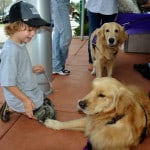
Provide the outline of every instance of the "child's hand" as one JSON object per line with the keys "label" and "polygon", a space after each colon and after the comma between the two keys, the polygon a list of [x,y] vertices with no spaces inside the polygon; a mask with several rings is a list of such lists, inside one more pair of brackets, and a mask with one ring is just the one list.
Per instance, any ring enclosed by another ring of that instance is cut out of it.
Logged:
{"label": "child's hand", "polygon": [[32,68],[33,73],[38,74],[46,72],[45,71],[45,67],[42,65],[37,65]]}
{"label": "child's hand", "polygon": [[35,118],[33,114],[33,111],[35,107],[34,102],[33,104],[32,100],[29,99],[25,101],[24,102],[25,114],[30,118],[36,119]]}

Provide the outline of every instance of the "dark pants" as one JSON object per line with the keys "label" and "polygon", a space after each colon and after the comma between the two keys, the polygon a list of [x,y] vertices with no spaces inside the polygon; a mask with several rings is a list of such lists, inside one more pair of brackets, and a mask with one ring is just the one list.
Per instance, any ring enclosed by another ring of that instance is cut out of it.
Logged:
{"label": "dark pants", "polygon": [[[111,22],[115,21],[115,20],[117,16],[117,14],[107,15],[105,15],[97,13],[93,13],[89,11],[88,12],[89,27],[89,39],[90,39],[91,33],[97,28],[98,28],[103,24],[107,22]],[[90,64],[94,63],[92,61],[91,55],[90,44],[90,40],[88,42],[88,54],[89,60],[88,60]]]}

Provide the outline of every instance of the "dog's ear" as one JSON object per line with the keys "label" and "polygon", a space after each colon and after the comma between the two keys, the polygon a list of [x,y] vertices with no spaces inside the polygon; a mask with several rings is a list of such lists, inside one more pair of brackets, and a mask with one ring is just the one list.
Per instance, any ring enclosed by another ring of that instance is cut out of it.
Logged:
{"label": "dog's ear", "polygon": [[130,91],[125,87],[121,87],[120,89],[119,87],[119,92],[118,97],[116,101],[116,113],[119,114],[125,114],[125,113],[129,108],[129,106],[130,108],[132,104],[133,106],[133,94],[130,92],[132,91]]}
{"label": "dog's ear", "polygon": [[125,28],[120,25],[118,25],[120,30],[119,44],[120,45],[121,45],[128,39],[128,35],[126,31],[123,29]]}
{"label": "dog's ear", "polygon": [[101,41],[104,40],[105,37],[104,32],[104,26],[105,25],[101,26],[101,28],[97,30],[97,40],[99,40],[99,42],[97,43],[99,43],[103,42]]}
{"label": "dog's ear", "polygon": [[[99,36],[102,36],[102,32],[101,28],[97,28],[97,29],[93,31],[90,37],[90,43],[98,44],[96,43],[98,43],[97,40],[100,40],[101,37]],[[89,45],[92,46],[92,44]]]}

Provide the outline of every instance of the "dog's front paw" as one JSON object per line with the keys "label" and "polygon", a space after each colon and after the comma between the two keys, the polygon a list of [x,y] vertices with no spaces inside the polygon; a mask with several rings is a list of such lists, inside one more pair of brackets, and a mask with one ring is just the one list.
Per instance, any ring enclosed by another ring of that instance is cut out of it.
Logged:
{"label": "dog's front paw", "polygon": [[91,75],[96,75],[96,71],[94,69],[91,73]]}
{"label": "dog's front paw", "polygon": [[60,121],[50,119],[46,119],[44,123],[45,126],[52,129],[56,130],[60,130],[61,129],[60,124],[61,124]]}

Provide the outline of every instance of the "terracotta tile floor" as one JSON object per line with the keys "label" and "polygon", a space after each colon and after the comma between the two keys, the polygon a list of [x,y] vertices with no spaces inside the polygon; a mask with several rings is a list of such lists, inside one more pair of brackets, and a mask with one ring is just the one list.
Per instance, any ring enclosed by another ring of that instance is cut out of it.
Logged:
{"label": "terracotta tile floor", "polygon": [[[47,128],[40,124],[36,121],[29,119],[25,116],[15,113],[11,115],[11,119],[9,123],[4,123],[0,121],[0,150],[82,150],[86,142],[86,138],[82,132],[72,131],[65,131],[63,130],[59,131],[55,131]],[[54,92],[48,96],[53,100],[53,102],[57,111],[57,119],[63,121],[78,118],[83,116],[77,112],[76,108],[76,104],[78,100],[88,93],[91,87],[91,82],[94,78],[88,70],[87,51],[87,40],[73,39],[71,44],[69,56],[66,67],[72,72],[69,76],[60,76],[56,75],[52,77],[53,79],[53,84]],[[145,79],[138,73],[133,69],[133,63],[144,63],[150,61],[150,55],[148,54],[125,53],[122,51],[120,51],[116,60],[115,64],[113,77],[114,77],[126,83],[139,85],[144,88],[147,92],[150,91],[150,81]],[[142,144],[138,146],[135,150],[150,150],[150,138],[147,138]],[[3,96],[0,91],[1,104],[2,102]]]}

